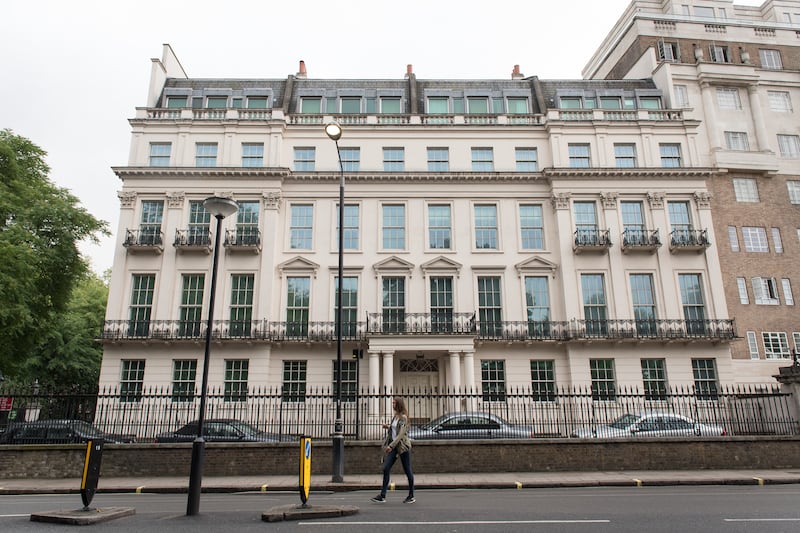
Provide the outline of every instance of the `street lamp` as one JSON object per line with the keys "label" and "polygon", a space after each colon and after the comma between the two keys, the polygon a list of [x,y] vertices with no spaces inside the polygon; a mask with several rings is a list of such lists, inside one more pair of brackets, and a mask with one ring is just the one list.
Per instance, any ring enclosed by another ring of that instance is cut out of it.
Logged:
{"label": "street lamp", "polygon": [[193,442],[186,516],[196,515],[199,511],[205,447],[204,430],[208,376],[216,286],[216,281],[218,265],[218,257],[222,227],[222,220],[236,212],[239,206],[234,200],[222,197],[212,196],[203,201],[204,208],[216,218],[217,223],[213,256],[206,335],[198,422],[198,436]]}
{"label": "street lamp", "polygon": [[325,127],[325,132],[329,138],[335,142],[340,171],[339,194],[338,262],[338,277],[336,303],[336,325],[337,349],[336,372],[336,392],[335,396],[336,410],[332,440],[332,482],[337,483],[343,482],[344,464],[344,446],[343,423],[341,406],[342,394],[342,336],[343,332],[342,319],[343,254],[344,224],[344,172],[338,142],[342,135],[342,128],[337,122],[330,122]]}

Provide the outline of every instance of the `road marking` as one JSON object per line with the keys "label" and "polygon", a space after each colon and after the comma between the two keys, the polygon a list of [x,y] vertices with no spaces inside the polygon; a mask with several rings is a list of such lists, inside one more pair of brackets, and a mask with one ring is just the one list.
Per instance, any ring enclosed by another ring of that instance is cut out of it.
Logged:
{"label": "road marking", "polygon": [[390,491],[394,491],[395,489],[395,483],[393,482],[392,481],[389,485],[389,489]]}
{"label": "road marking", "polygon": [[268,483],[267,485],[266,483],[262,485],[260,490],[261,490],[262,493],[266,492],[268,487]]}
{"label": "road marking", "polygon": [[741,518],[739,519],[724,519],[725,522],[800,522],[800,518]]}
{"label": "road marking", "polygon": [[26,517],[30,517],[30,514],[8,514],[6,515],[0,515],[0,518],[9,518]]}
{"label": "road marking", "polygon": [[759,486],[764,486],[765,483],[763,478],[755,477],[752,478],[757,481]]}
{"label": "road marking", "polygon": [[638,479],[634,478],[633,480],[635,483],[637,487],[642,487],[642,483],[643,484],[641,479]]}
{"label": "road marking", "polygon": [[135,493],[137,494],[141,494],[143,489],[146,487],[144,486],[140,486],[136,488]]}
{"label": "road marking", "polygon": [[515,485],[517,489],[521,489],[523,485],[521,482],[517,481],[516,480]]}
{"label": "road marking", "polygon": [[609,523],[612,521],[605,519],[600,519],[592,520],[589,519],[585,520],[504,520],[470,521],[336,521],[324,522],[320,521],[306,522],[300,521],[297,525],[368,525],[372,526],[389,525],[387,526],[400,525],[427,526],[430,525],[514,525],[537,524],[586,524]]}

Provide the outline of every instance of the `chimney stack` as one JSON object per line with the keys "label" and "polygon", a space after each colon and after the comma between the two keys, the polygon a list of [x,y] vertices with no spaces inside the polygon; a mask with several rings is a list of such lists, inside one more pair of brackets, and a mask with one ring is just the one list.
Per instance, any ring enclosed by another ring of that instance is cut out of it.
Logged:
{"label": "chimney stack", "polygon": [[409,78],[413,73],[413,68],[412,64],[408,64],[407,67],[407,71],[405,77],[405,78]]}
{"label": "chimney stack", "polygon": [[303,60],[299,60],[299,70],[296,75],[297,78],[302,79],[306,79],[307,77],[307,73],[305,64]]}
{"label": "chimney stack", "polygon": [[524,74],[520,73],[520,68],[518,64],[513,66],[513,70],[511,76],[512,79],[519,79],[524,78]]}

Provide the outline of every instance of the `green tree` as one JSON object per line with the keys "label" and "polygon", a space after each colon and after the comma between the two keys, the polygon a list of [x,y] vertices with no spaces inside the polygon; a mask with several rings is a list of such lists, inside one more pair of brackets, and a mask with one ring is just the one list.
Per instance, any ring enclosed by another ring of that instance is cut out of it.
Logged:
{"label": "green tree", "polygon": [[74,388],[86,391],[97,387],[102,356],[102,347],[98,341],[101,334],[108,294],[108,283],[93,273],[89,273],[77,282],[73,289],[65,310],[54,318],[51,328],[46,332],[25,362],[21,373],[30,384],[36,379],[44,390],[62,390],[66,388]]}
{"label": "green tree", "polygon": [[88,263],[78,251],[78,243],[85,239],[97,240],[98,234],[107,234],[106,223],[95,218],[79,205],[78,199],[49,180],[49,168],[45,162],[46,152],[27,139],[7,130],[0,130],[0,364],[0,371],[12,378],[52,328],[54,318],[65,310],[73,288],[89,271]]}

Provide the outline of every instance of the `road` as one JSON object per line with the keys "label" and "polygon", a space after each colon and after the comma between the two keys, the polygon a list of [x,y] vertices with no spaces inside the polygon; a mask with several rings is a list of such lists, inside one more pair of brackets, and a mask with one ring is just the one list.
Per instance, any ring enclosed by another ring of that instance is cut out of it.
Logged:
{"label": "road", "polygon": [[[417,504],[403,505],[403,492],[390,492],[386,505],[369,503],[372,492],[311,493],[310,505],[357,505],[361,511],[356,515],[334,519],[322,519],[293,522],[268,523],[261,521],[261,513],[275,506],[301,503],[297,493],[262,493],[204,494],[201,500],[201,514],[191,517],[185,516],[186,494],[97,494],[91,504],[95,507],[133,507],[137,512],[134,516],[91,526],[91,532],[138,533],[142,531],[179,533],[228,531],[243,532],[284,532],[289,531],[340,532],[345,528],[349,533],[426,531],[431,532],[582,532],[731,533],[748,532],[771,533],[800,531],[800,486],[796,485],[761,486],[614,487],[502,490],[430,490],[417,492]],[[80,495],[0,495],[0,532],[62,532],[70,526],[31,522],[28,514],[56,509],[77,509],[82,507]]]}

